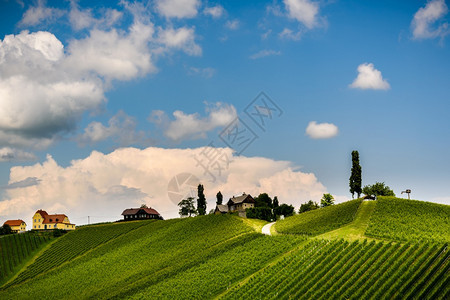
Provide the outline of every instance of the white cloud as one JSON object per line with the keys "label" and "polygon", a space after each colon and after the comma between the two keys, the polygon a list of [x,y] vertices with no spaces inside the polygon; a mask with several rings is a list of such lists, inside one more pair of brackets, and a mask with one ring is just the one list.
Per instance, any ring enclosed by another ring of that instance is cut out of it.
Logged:
{"label": "white cloud", "polygon": [[177,29],[170,28],[164,29],[160,29],[158,35],[158,39],[160,43],[164,44],[167,48],[171,48],[178,49],[182,50],[189,55],[198,56],[202,54],[202,50],[200,46],[195,43],[195,35],[194,28],[181,27]]}
{"label": "white cloud", "polygon": [[413,32],[413,38],[418,39],[423,39],[439,37],[443,37],[449,33],[448,24],[447,22],[442,23],[436,28],[432,28],[435,23],[448,13],[448,8],[444,0],[434,0],[428,2],[425,7],[421,7],[415,14],[413,19],[411,25]]}
{"label": "white cloud", "polygon": [[69,20],[71,24],[74,29],[79,30],[86,28],[90,28],[92,26],[96,23],[96,19],[93,17],[92,10],[90,9],[81,10],[78,5],[79,4],[75,1],[71,1],[71,7],[69,15]]}
{"label": "white cloud", "polygon": [[290,29],[286,28],[284,28],[282,32],[279,33],[279,37],[282,39],[286,39],[296,41],[300,40],[301,36],[301,31],[295,32]]}
{"label": "white cloud", "polygon": [[108,127],[96,121],[90,123],[85,129],[83,134],[78,137],[79,143],[83,145],[97,143],[111,138],[121,146],[128,146],[134,144],[141,144],[147,140],[143,131],[136,132],[136,121],[134,117],[129,116],[122,111],[120,111],[108,121]]}
{"label": "white cloud", "polygon": [[84,15],[86,19],[75,26],[79,29],[92,27],[82,39],[71,39],[65,47],[54,34],[44,31],[32,32],[24,31],[16,35],[7,35],[0,42],[0,146],[17,147],[45,148],[54,141],[74,131],[77,124],[84,112],[96,110],[106,102],[105,93],[111,87],[114,80],[131,80],[157,71],[154,62],[156,58],[173,50],[181,50],[191,55],[201,55],[201,47],[195,43],[195,33],[193,28],[164,29],[159,27],[157,37],[153,24],[149,22],[148,11],[142,4],[125,2],[121,3],[133,17],[134,22],[127,28],[116,29],[109,27],[107,31],[101,29],[120,17],[121,13],[111,9],[103,10],[104,17],[94,20],[89,10],[80,10],[75,2],[72,2],[72,13]]}
{"label": "white cloud", "polygon": [[306,133],[310,138],[315,139],[326,139],[331,138],[337,136],[337,135],[339,131],[337,126],[331,123],[318,123],[315,121],[310,121],[306,129]]}
{"label": "white cloud", "polygon": [[220,18],[225,12],[224,8],[220,5],[215,5],[217,6],[207,7],[203,10],[204,14],[209,15],[214,18]]}
{"label": "white cloud", "polygon": [[0,144],[19,145],[28,139],[42,138],[48,141],[58,132],[68,131],[73,128],[78,117],[85,111],[95,108],[104,101],[102,84],[98,79],[73,75],[62,66],[65,60],[64,48],[61,42],[52,34],[48,32],[40,32],[31,33],[24,31],[17,35],[7,35],[0,43]]}
{"label": "white cloud", "polygon": [[319,4],[315,2],[308,0],[283,0],[289,17],[295,19],[301,23],[309,29],[311,29],[317,26],[318,22]]}
{"label": "white cloud", "polygon": [[200,0],[156,0],[156,9],[159,14],[168,18],[192,18],[196,16],[198,12],[198,9],[200,5]]}
{"label": "white cloud", "polygon": [[220,127],[224,127],[233,121],[237,115],[236,110],[233,105],[229,105],[218,102],[207,106],[206,111],[209,114],[205,117],[201,117],[198,113],[188,114],[178,110],[173,112],[174,120],[170,120],[164,112],[160,111],[156,111],[152,112],[151,121],[159,125],[163,128],[165,136],[172,140],[177,141],[192,139],[206,138],[208,132]]}
{"label": "white cloud", "polygon": [[260,51],[256,53],[255,53],[250,56],[251,59],[257,59],[269,56],[276,56],[281,55],[281,51],[269,50],[265,49]]}
{"label": "white cloud", "polygon": [[24,26],[34,26],[44,22],[52,21],[62,16],[64,13],[62,10],[54,8],[46,7],[46,0],[38,0],[35,6],[30,6],[24,14],[21,21],[20,20],[19,25]]}
{"label": "white cloud", "polygon": [[96,29],[91,30],[89,36],[83,39],[72,41],[68,48],[69,55],[66,60],[65,64],[72,70],[77,71],[82,74],[85,73],[93,72],[108,80],[116,79],[119,80],[129,80],[157,70],[151,59],[151,53],[148,44],[152,37],[154,30],[152,25],[146,25],[138,23],[132,26],[128,34],[119,33],[114,29],[108,31],[104,31]]}
{"label": "white cloud", "polygon": [[233,19],[235,20],[229,20],[225,23],[225,27],[229,29],[230,30],[235,30],[239,29],[240,25],[240,21],[237,19]]}
{"label": "white cloud", "polygon": [[204,171],[198,166],[194,157],[200,155],[207,148],[181,149],[148,148],[142,150],[134,148],[122,148],[108,154],[103,154],[95,151],[87,158],[72,161],[68,167],[61,167],[50,155],[44,162],[29,166],[11,168],[10,177],[10,184],[27,181],[27,178],[34,178],[40,184],[32,184],[5,190],[6,198],[0,202],[0,214],[2,218],[21,218],[28,221],[37,209],[44,209],[51,213],[66,213],[70,220],[78,224],[87,222],[87,218],[94,211],[101,211],[104,218],[90,219],[95,222],[121,219],[120,213],[126,208],[135,207],[143,203],[155,208],[166,218],[178,217],[178,206],[168,198],[168,183],[175,175],[186,172],[192,173],[204,184],[206,197],[208,201],[208,210],[214,208],[216,194],[220,189],[225,199],[245,192],[254,195],[265,192],[272,196],[277,196],[282,203],[293,204],[296,208],[302,203],[311,199],[318,201],[326,189],[312,173],[304,173],[292,167],[290,162],[258,157],[233,156],[231,148],[211,148],[207,150],[218,150],[231,159],[228,168],[224,168],[217,181],[211,182],[209,177],[204,175]]}
{"label": "white cloud", "polygon": [[358,74],[357,78],[348,86],[352,88],[365,89],[386,90],[390,89],[390,84],[383,78],[381,73],[379,70],[375,69],[373,63],[364,63],[359,65],[357,69],[358,70]]}
{"label": "white cloud", "polygon": [[22,161],[29,161],[36,160],[37,158],[34,154],[18,149],[7,147],[2,147],[4,148],[0,148],[0,162]]}

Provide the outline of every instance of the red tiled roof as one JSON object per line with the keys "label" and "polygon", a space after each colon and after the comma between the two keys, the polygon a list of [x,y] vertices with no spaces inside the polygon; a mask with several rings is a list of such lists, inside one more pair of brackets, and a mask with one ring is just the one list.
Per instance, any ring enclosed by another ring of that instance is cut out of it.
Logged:
{"label": "red tiled roof", "polygon": [[140,210],[144,210],[147,214],[155,215],[159,215],[159,214],[155,209],[151,208],[133,208],[129,209],[125,209],[122,214],[123,215],[133,215],[137,214]]}
{"label": "red tiled roof", "polygon": [[47,215],[49,214],[45,211],[43,210],[39,210],[35,213],[39,213],[42,217],[46,218],[44,217]]}
{"label": "red tiled roof", "polygon": [[6,225],[4,224],[11,226],[19,226],[23,223],[25,223],[24,221],[19,219],[20,220],[8,220],[3,224]]}
{"label": "red tiled roof", "polygon": [[43,224],[56,223],[63,223],[65,218],[67,218],[68,217],[64,214],[56,214],[50,215],[46,214],[44,218]]}

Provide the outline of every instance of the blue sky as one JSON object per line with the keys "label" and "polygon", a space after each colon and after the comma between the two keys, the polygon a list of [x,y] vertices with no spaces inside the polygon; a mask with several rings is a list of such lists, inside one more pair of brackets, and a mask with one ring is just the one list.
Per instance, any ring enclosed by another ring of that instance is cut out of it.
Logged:
{"label": "blue sky", "polygon": [[[213,141],[215,147],[226,147],[217,134],[238,116],[259,136],[240,156],[229,153],[240,164],[236,172],[249,168],[259,159],[258,167],[267,167],[259,174],[280,174],[279,182],[269,175],[249,178],[247,191],[286,195],[283,200],[297,206],[310,198],[318,202],[323,191],[330,192],[340,201],[350,197],[348,186],[352,149],[360,152],[364,185],[384,180],[399,196],[402,189],[411,188],[413,198],[449,204],[447,184],[450,180],[449,137],[450,56],[448,38],[448,9],[446,1],[321,1],[299,0],[271,1],[241,1],[159,0],[146,2],[78,1],[0,1],[0,116],[4,120],[0,125],[1,185],[0,218],[27,218],[34,209],[45,208],[56,212],[74,210],[74,218],[83,219],[89,209],[83,189],[96,190],[92,200],[100,206],[116,200],[117,210],[144,202],[161,209],[169,216],[176,216],[176,206],[167,206],[166,182],[178,173],[189,172],[207,182],[202,171],[189,165],[166,166],[171,170],[161,182],[151,179],[148,186],[140,186],[134,178],[143,175],[137,166],[118,176],[109,184],[100,162],[121,160],[133,165],[132,158],[116,158],[117,148],[126,151],[153,149],[165,150],[182,149],[187,157]],[[283,113],[268,120],[264,132],[245,113],[245,107],[264,91]],[[217,182],[206,184],[211,209],[218,188],[229,191],[226,197],[242,192],[232,181],[231,167]],[[285,185],[293,193],[287,193],[275,184],[311,173],[316,177],[311,185]],[[54,182],[77,180],[93,172],[99,178],[96,184],[85,178],[74,191]],[[176,162],[171,151],[162,151],[153,160]],[[145,169],[152,174],[157,172],[151,159]],[[72,194],[70,200],[50,196]],[[116,213],[111,210],[104,217],[112,220]],[[96,162],[93,150],[102,154]]]}

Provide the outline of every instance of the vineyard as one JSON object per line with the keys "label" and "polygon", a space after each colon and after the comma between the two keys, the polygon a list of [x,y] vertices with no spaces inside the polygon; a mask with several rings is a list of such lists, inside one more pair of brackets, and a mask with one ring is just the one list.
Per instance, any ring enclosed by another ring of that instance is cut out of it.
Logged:
{"label": "vineyard", "polygon": [[71,260],[80,255],[120,235],[124,234],[147,223],[144,222],[132,222],[130,223],[124,223],[105,226],[105,225],[83,227],[75,231],[66,234],[55,242],[24,271],[11,283],[10,284],[16,284],[41,274],[61,265],[66,262]]}
{"label": "vineyard", "polygon": [[[285,234],[266,236],[259,233],[265,222],[244,219],[230,215],[211,215],[161,221],[138,221],[82,227],[59,238],[40,251],[38,256],[19,272],[13,267],[15,274],[7,285],[0,288],[0,299],[32,299],[37,293],[46,299],[146,299],[150,298],[167,299],[410,299],[448,299],[450,295],[450,258],[448,246],[448,224],[450,216],[447,206],[415,201],[381,197],[376,201],[354,200],[287,218],[275,224],[277,231]],[[8,236],[8,247],[3,245],[5,238],[0,238],[3,270],[29,256],[19,245],[29,245],[34,242],[17,242],[28,234]]]}
{"label": "vineyard", "polygon": [[275,228],[277,232],[285,234],[293,234],[316,235],[339,228],[340,227],[353,221],[357,210],[363,200],[357,199],[340,204],[326,207],[306,212],[287,218],[276,223]]}
{"label": "vineyard", "polygon": [[15,269],[26,261],[44,245],[49,242],[52,238],[49,234],[40,234],[33,232],[26,232],[28,233],[4,236],[0,238],[0,283],[2,283],[14,273]]}
{"label": "vineyard", "polygon": [[450,206],[427,202],[412,200],[401,199],[392,197],[379,197],[375,211],[370,220],[369,226],[366,232],[366,236],[385,238],[403,241],[416,241],[420,240],[427,241],[450,242]]}
{"label": "vineyard", "polygon": [[407,244],[359,241],[351,243],[343,240],[334,241],[316,240],[310,242],[302,248],[285,256],[277,263],[258,272],[245,283],[236,285],[223,295],[220,299],[352,299],[407,298],[411,296],[420,299],[443,299],[449,290],[448,283],[448,273],[450,265],[449,253],[447,245],[429,244]]}

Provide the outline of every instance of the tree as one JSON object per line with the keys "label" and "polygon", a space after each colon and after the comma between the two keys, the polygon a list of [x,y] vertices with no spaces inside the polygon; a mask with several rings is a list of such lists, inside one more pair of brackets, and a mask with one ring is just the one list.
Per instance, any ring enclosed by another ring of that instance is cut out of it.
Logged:
{"label": "tree", "polygon": [[319,208],[319,204],[310,200],[307,203],[301,204],[299,211],[299,213],[303,213],[304,212],[313,210]]}
{"label": "tree", "polygon": [[218,205],[221,205],[223,201],[223,196],[221,192],[219,191],[216,195],[217,200],[216,204]]}
{"label": "tree", "polygon": [[364,186],[362,190],[362,192],[366,195],[385,196],[394,196],[395,198],[395,194],[392,189],[383,182],[376,182],[375,184],[371,185]]}
{"label": "tree", "polygon": [[204,188],[202,184],[199,184],[198,187],[198,195],[197,206],[197,210],[199,215],[205,215],[206,213],[206,199],[204,193]]}
{"label": "tree", "polygon": [[285,217],[292,216],[294,213],[295,208],[291,205],[285,204],[281,204],[281,205],[275,208],[274,209],[274,214],[277,215],[282,215]]}
{"label": "tree", "polygon": [[6,224],[5,224],[1,227],[0,228],[0,235],[4,235],[11,234],[13,233],[11,228],[10,225]]}
{"label": "tree", "polygon": [[261,207],[247,208],[246,211],[246,217],[248,218],[259,219],[268,221],[272,221],[273,219],[272,209],[270,207],[264,206],[266,207]]}
{"label": "tree", "polygon": [[194,206],[194,199],[193,197],[189,197],[186,199],[184,199],[179,202],[178,205],[180,208],[179,213],[181,217],[195,215],[197,212]]}
{"label": "tree", "polygon": [[362,177],[361,172],[362,174],[361,167],[359,161],[359,155],[358,151],[354,150],[356,151],[352,151],[352,162],[351,175],[349,180],[350,192],[352,194],[352,198],[354,198],[354,193],[357,193],[359,199],[362,191],[361,187],[362,185]]}
{"label": "tree", "polygon": [[277,196],[275,196],[273,200],[273,209],[277,209],[275,208],[279,207],[279,202]]}
{"label": "tree", "polygon": [[321,200],[321,206],[323,207],[330,206],[334,204],[334,198],[331,194],[327,193],[329,194],[323,194],[323,196]]}
{"label": "tree", "polygon": [[254,198],[255,202],[255,207],[267,207],[272,208],[272,200],[267,193],[261,193],[258,197]]}

